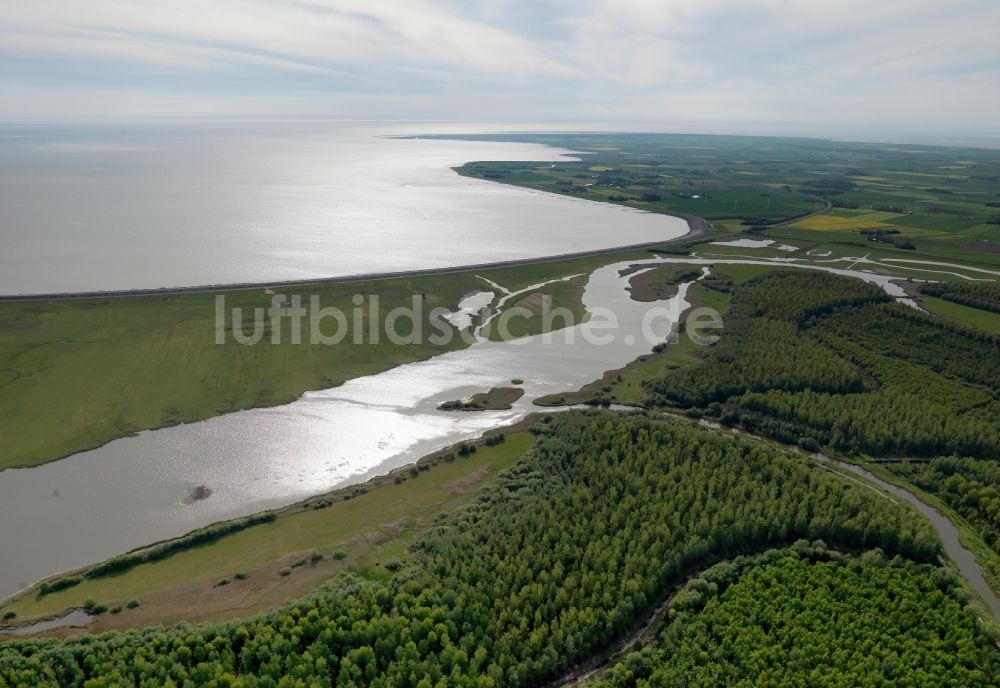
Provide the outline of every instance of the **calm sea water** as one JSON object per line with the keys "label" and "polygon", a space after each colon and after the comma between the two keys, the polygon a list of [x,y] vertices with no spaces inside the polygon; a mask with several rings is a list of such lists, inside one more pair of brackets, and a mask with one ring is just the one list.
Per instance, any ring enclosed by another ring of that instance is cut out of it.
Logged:
{"label": "calm sea water", "polygon": [[442,125],[301,123],[162,125],[0,124],[0,294],[162,287],[307,278],[434,267],[549,255],[658,240],[682,234],[684,224],[672,218],[459,177],[451,168],[471,160],[565,160],[569,152],[532,144],[391,138],[442,131]]}

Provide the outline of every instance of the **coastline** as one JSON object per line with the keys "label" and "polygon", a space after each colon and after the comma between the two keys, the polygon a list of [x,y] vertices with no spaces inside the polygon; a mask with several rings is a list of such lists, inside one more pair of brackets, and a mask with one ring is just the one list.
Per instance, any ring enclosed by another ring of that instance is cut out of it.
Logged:
{"label": "coastline", "polygon": [[668,215],[682,219],[688,222],[688,232],[680,236],[659,241],[537,257],[433,268],[375,273],[361,273],[321,278],[264,282],[250,282],[182,287],[54,293],[0,295],[0,302],[21,302],[115,298],[238,291],[280,287],[338,284],[435,275],[554,262],[650,248],[696,238],[704,232],[706,224],[702,218]]}

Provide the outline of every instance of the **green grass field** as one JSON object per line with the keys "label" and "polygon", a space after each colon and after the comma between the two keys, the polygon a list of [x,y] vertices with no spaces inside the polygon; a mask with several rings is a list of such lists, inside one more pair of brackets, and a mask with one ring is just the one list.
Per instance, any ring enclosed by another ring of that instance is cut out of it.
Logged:
{"label": "green grass field", "polygon": [[[350,571],[367,577],[385,577],[389,572],[385,564],[408,557],[408,546],[442,514],[452,511],[468,500],[477,489],[490,483],[499,472],[510,466],[532,445],[533,437],[529,432],[512,432],[499,446],[480,446],[472,456],[438,462],[425,471],[404,469],[395,473],[406,478],[400,485],[389,479],[381,479],[365,493],[320,509],[305,508],[300,504],[279,511],[277,520],[229,535],[213,543],[186,550],[158,562],[142,564],[122,574],[85,581],[74,587],[39,598],[29,594],[9,604],[0,611],[17,610],[18,622],[60,613],[89,599],[111,606],[136,598],[142,602],[140,608],[98,618],[92,630],[152,625],[177,621],[229,618],[270,608],[308,592],[340,571]],[[290,576],[280,576],[280,570],[303,558],[308,559],[313,551],[325,555],[322,561],[295,568]],[[236,571],[248,574],[245,580],[234,579]],[[333,557],[338,550],[346,554],[342,560]],[[308,501],[314,504],[324,499],[321,495]],[[223,586],[215,585],[224,578],[230,582]]]}
{"label": "green grass field", "polygon": [[974,329],[993,334],[1000,334],[1000,314],[995,313],[951,302],[940,298],[923,295],[920,303],[929,311],[945,318]]}
{"label": "green grass field", "polygon": [[493,341],[502,341],[542,333],[550,329],[558,329],[587,321],[588,315],[582,301],[583,292],[590,272],[564,282],[557,282],[510,300],[495,319],[487,326],[488,338]]}

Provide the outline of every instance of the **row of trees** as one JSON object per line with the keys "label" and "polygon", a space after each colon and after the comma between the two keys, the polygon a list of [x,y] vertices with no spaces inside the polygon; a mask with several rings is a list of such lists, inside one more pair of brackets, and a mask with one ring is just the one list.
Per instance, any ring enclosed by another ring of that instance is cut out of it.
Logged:
{"label": "row of trees", "polygon": [[317,594],[275,611],[242,621],[106,634],[63,641],[10,641],[0,646],[0,684],[3,688],[71,686],[205,686],[210,688],[332,686],[512,688],[537,685],[603,648],[637,624],[691,569],[702,568],[705,562],[800,539],[823,539],[842,548],[880,548],[926,562],[937,558],[940,545],[930,528],[901,507],[858,485],[816,469],[796,456],[680,423],[611,414],[571,412],[539,424],[537,446],[468,505],[422,539],[411,562],[387,582],[341,576]]}

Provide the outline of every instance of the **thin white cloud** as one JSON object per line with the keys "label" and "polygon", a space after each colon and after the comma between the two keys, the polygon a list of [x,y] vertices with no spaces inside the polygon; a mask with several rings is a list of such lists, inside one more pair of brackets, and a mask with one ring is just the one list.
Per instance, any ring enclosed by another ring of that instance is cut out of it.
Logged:
{"label": "thin white cloud", "polygon": [[[120,71],[134,75],[150,68],[152,77],[140,88],[149,102],[173,99],[174,111],[234,110],[231,114],[266,114],[274,92],[283,92],[282,113],[293,105],[312,115],[329,108],[332,116],[444,116],[582,119],[608,117],[650,120],[659,117],[783,120],[787,118],[857,121],[922,121],[930,125],[991,127],[1000,104],[1000,56],[994,34],[1000,23],[1000,3],[990,0],[704,0],[177,0],[5,0],[0,6],[0,56],[17,57],[17,66],[0,73],[9,93],[22,89],[47,94],[45,103],[86,100],[89,77],[105,99]],[[33,83],[38,72],[58,74],[60,65],[72,65],[81,83]],[[120,101],[136,108],[134,80],[120,87]],[[185,95],[184,80],[198,83]]]}
{"label": "thin white cloud", "polygon": [[144,2],[125,0],[95,0],[85,3],[63,0],[44,2],[9,0],[0,6],[0,49],[159,62],[184,63],[195,49],[209,47],[251,57],[254,52],[279,56],[287,62],[311,65],[403,61],[446,64],[461,68],[487,71],[568,74],[571,70],[544,56],[531,42],[505,31],[436,10],[433,5],[420,0],[365,2],[354,0],[306,0],[291,2],[264,0],[164,0]]}

